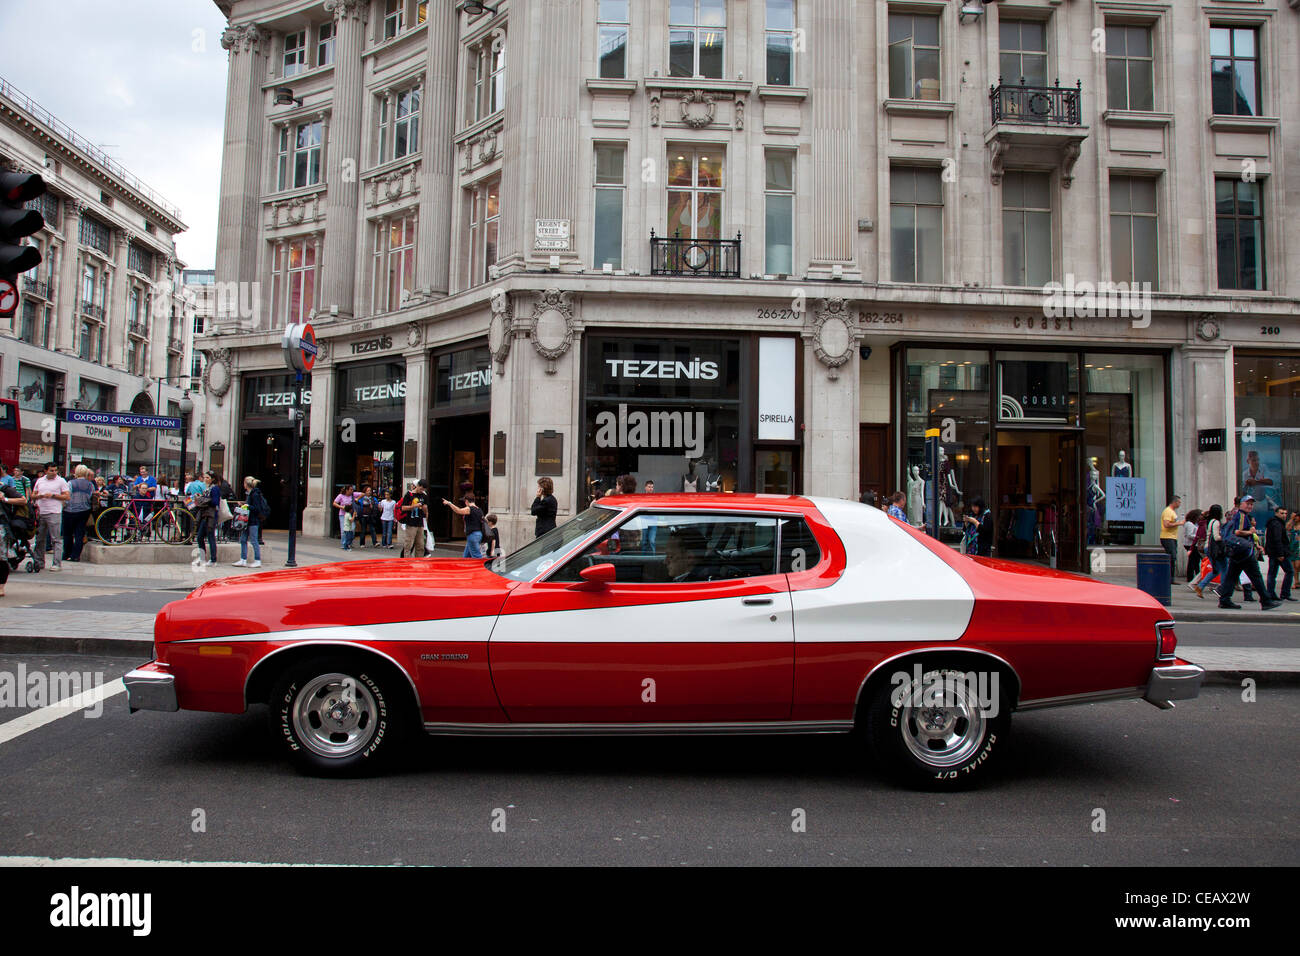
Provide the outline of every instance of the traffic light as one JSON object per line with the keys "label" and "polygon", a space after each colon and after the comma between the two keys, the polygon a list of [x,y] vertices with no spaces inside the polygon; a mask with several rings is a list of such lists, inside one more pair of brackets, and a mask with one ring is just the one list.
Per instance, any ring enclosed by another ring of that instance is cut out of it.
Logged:
{"label": "traffic light", "polygon": [[45,192],[47,186],[40,175],[0,171],[0,279],[14,280],[18,275],[39,265],[43,258],[38,247],[26,244],[22,240],[40,230],[45,225],[43,217],[38,211],[26,208],[25,203]]}

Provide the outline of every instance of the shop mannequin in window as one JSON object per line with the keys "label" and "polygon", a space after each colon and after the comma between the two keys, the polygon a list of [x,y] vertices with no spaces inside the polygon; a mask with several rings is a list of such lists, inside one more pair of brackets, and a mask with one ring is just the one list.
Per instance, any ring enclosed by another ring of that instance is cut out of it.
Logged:
{"label": "shop mannequin in window", "polygon": [[1104,501],[1106,496],[1100,484],[1100,476],[1097,457],[1093,456],[1088,459],[1089,468],[1088,475],[1089,482],[1086,494],[1088,510],[1087,543],[1093,545],[1098,543],[1104,515]]}
{"label": "shop mannequin in window", "polygon": [[924,514],[924,482],[920,475],[920,465],[912,465],[909,470],[909,476],[907,480],[907,516],[909,524],[918,527],[922,525]]}
{"label": "shop mannequin in window", "polygon": [[688,466],[688,472],[682,475],[683,487],[683,492],[693,493],[699,490],[700,475],[697,471],[696,460],[690,459]]}
{"label": "shop mannequin in window", "polygon": [[1119,450],[1117,459],[1112,465],[1112,469],[1111,473],[1113,477],[1122,478],[1128,478],[1132,477],[1132,467],[1131,463],[1127,461],[1125,450]]}
{"label": "shop mannequin in window", "polygon": [[939,513],[938,520],[940,527],[956,527],[954,507],[961,498],[961,493],[958,487],[952,463],[948,459],[945,449],[940,445],[938,452],[939,464]]}

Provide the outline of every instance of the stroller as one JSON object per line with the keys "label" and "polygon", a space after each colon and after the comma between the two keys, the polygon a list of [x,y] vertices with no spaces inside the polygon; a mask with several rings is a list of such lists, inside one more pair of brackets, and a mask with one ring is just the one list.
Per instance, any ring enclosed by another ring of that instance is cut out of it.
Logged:
{"label": "stroller", "polygon": [[29,573],[36,572],[36,564],[32,549],[32,541],[34,537],[36,524],[32,518],[30,505],[8,505],[0,504],[0,558],[7,561],[11,570],[16,570],[26,560],[25,570]]}

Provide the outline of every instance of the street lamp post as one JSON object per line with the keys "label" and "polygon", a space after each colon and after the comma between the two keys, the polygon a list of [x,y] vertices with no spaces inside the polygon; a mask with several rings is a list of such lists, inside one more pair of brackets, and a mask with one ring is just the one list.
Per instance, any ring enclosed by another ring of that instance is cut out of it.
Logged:
{"label": "street lamp post", "polygon": [[64,471],[64,453],[61,430],[62,420],[65,410],[64,401],[64,386],[61,382],[55,386],[55,438],[54,459],[57,470],[61,475]]}
{"label": "street lamp post", "polygon": [[180,471],[180,480],[183,486],[187,460],[187,443],[189,423],[189,416],[192,412],[194,407],[193,403],[186,391],[182,396],[179,406],[182,416],[181,452]]}

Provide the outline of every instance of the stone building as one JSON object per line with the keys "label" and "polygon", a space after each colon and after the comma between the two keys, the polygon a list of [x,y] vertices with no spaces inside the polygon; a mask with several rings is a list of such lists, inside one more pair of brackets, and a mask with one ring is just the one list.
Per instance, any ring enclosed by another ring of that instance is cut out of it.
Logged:
{"label": "stone building", "polygon": [[[48,186],[45,194],[32,201],[47,223],[31,240],[41,248],[43,262],[20,278],[21,301],[13,319],[0,319],[0,395],[18,400],[22,424],[20,463],[33,469],[55,459],[52,426],[60,408],[176,416],[188,372],[185,363],[188,335],[184,330],[175,237],[186,228],[176,208],[8,81],[0,78],[0,163],[14,170],[40,174]],[[66,464],[84,463],[109,476],[145,464],[171,474],[179,473],[181,441],[178,431],[125,430],[112,425],[67,424],[58,429]]]}
{"label": "stone building", "polygon": [[[285,323],[311,320],[322,349],[310,377],[305,529],[320,534],[333,526],[329,503],[344,483],[429,480],[435,495],[485,494],[509,546],[527,540],[535,477],[552,475],[563,518],[628,471],[659,490],[790,491],[845,497],[907,488],[929,429],[939,429],[944,457],[936,483],[950,521],[977,496],[994,507],[999,552],[1078,568],[1090,548],[1155,544],[1159,509],[1174,489],[1192,506],[1228,499],[1246,483],[1248,451],[1262,451],[1279,499],[1300,493],[1300,342],[1297,249],[1300,131],[1300,11],[1280,0],[1207,4],[1025,0],[1015,3],[861,0],[502,0],[494,5],[382,0],[220,0],[230,61],[217,268],[219,334],[205,335],[208,427],[234,468],[283,469],[292,387],[279,350]],[[456,519],[442,511],[435,532],[456,536]]]}

